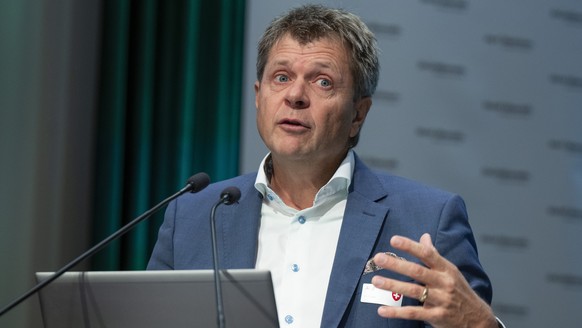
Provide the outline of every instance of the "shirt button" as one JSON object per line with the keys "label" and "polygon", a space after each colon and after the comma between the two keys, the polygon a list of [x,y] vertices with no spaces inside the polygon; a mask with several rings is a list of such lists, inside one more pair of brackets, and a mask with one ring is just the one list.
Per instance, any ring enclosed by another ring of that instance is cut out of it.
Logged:
{"label": "shirt button", "polygon": [[271,201],[273,201],[274,197],[269,193],[268,195],[267,193],[267,198]]}
{"label": "shirt button", "polygon": [[306,218],[304,216],[300,216],[298,217],[298,221],[300,224],[304,224],[306,222]]}
{"label": "shirt button", "polygon": [[292,324],[294,320],[293,316],[289,315],[288,314],[285,318],[285,322],[288,324]]}
{"label": "shirt button", "polygon": [[298,264],[293,264],[292,266],[292,270],[293,272],[297,272],[299,271],[299,267]]}

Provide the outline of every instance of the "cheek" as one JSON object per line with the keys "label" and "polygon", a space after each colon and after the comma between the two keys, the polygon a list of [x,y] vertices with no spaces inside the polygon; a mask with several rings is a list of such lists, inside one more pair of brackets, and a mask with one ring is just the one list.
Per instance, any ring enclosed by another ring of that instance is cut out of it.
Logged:
{"label": "cheek", "polygon": [[256,111],[257,121],[261,118],[266,114],[266,110],[269,106],[268,105],[267,98],[263,95],[260,92],[256,97],[255,104],[256,102]]}
{"label": "cheek", "polygon": [[266,104],[264,97],[260,102],[261,106],[257,107],[256,112],[256,121],[257,127],[260,133],[266,132],[273,128],[274,115],[277,114]]}
{"label": "cheek", "polygon": [[341,125],[343,130],[346,131],[350,131],[353,129],[354,123],[354,119],[353,108],[349,108],[344,110],[344,111],[341,116],[341,117],[338,118],[338,121],[341,121]]}
{"label": "cheek", "polygon": [[265,111],[260,109],[257,109],[256,114],[256,120],[257,126],[259,130],[264,130],[266,126],[266,119],[265,115],[266,115]]}
{"label": "cheek", "polygon": [[339,138],[351,133],[352,127],[351,118],[344,114],[338,114],[337,112],[333,112],[328,115],[321,121],[321,126],[324,129],[320,129],[320,133],[321,132],[338,139],[339,141]]}
{"label": "cheek", "polygon": [[261,114],[261,110],[257,110],[256,123],[257,131],[262,140],[266,143],[267,139],[270,134],[268,131],[268,124],[266,124],[265,119]]}

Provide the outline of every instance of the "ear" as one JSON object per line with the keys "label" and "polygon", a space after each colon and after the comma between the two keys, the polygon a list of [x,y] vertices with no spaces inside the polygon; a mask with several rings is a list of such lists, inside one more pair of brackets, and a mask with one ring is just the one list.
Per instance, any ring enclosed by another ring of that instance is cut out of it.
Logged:
{"label": "ear", "polygon": [[359,133],[362,126],[367,116],[368,112],[371,107],[372,103],[372,97],[365,97],[355,102],[355,113],[354,117],[352,121],[352,128],[350,133],[350,137],[355,137]]}
{"label": "ear", "polygon": [[259,97],[258,96],[260,89],[260,82],[257,80],[254,85],[255,95],[255,106],[258,111],[258,107],[259,109],[258,101]]}

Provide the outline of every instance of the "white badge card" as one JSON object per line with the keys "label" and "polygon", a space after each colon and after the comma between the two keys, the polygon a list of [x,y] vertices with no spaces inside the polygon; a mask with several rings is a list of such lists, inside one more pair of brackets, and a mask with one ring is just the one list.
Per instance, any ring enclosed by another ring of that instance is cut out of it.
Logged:
{"label": "white badge card", "polygon": [[402,294],[395,293],[390,291],[377,288],[369,283],[363,284],[361,298],[361,302],[366,303],[370,303],[398,307],[402,307]]}

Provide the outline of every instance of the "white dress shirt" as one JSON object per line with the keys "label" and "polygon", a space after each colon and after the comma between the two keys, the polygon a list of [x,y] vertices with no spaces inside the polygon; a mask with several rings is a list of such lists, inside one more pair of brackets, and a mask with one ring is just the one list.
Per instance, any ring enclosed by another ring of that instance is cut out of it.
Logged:
{"label": "white dress shirt", "polygon": [[269,165],[270,155],[263,158],[254,187],[263,195],[256,268],[271,270],[279,318],[280,327],[320,327],[324,304],[347,198],[349,188],[354,168],[354,151],[350,151],[328,183],[318,191],[311,207],[299,210],[287,206],[269,186],[269,178],[264,167]]}

